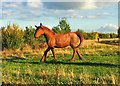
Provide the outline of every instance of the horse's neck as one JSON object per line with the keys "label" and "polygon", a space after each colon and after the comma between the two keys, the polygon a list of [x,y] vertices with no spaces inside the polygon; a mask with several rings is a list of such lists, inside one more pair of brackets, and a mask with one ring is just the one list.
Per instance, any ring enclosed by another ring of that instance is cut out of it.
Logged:
{"label": "horse's neck", "polygon": [[48,40],[56,34],[50,30],[51,29],[45,28],[45,35],[44,33],[46,40]]}

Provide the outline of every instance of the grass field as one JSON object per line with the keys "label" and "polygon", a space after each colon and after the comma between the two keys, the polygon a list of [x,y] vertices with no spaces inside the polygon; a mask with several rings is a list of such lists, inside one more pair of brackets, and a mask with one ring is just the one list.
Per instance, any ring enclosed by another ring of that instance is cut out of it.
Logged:
{"label": "grass field", "polygon": [[78,56],[76,56],[76,59],[74,63],[74,61],[70,61],[70,59],[72,55],[72,49],[68,47],[69,48],[59,49],[55,49],[57,56],[57,61],[55,62],[53,61],[53,57],[50,52],[47,57],[47,62],[43,63],[41,63],[39,62],[42,55],[45,49],[41,49],[39,50],[26,52],[20,51],[9,51],[9,53],[8,55],[8,51],[3,51],[2,54],[4,58],[3,57],[2,66],[2,79],[3,83],[8,84],[53,84],[57,85],[58,84],[119,84],[119,72],[120,74],[119,67],[120,67],[119,62],[119,53],[118,46],[116,45],[112,45],[96,43],[95,41],[88,40],[84,42],[82,46],[79,50],[82,54],[84,58],[82,59],[84,60],[79,60]]}

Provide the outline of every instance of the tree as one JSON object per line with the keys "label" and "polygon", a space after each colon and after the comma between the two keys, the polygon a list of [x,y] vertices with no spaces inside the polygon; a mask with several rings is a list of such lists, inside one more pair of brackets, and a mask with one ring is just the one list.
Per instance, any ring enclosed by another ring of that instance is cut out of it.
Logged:
{"label": "tree", "polygon": [[110,33],[99,33],[99,37],[102,38],[110,38]]}
{"label": "tree", "polygon": [[71,30],[69,24],[67,24],[66,18],[62,18],[57,26],[53,27],[53,29],[52,30],[57,33],[58,33],[71,32]]}
{"label": "tree", "polygon": [[120,27],[119,25],[118,32],[118,38],[120,38]]}
{"label": "tree", "polygon": [[77,32],[84,33],[85,33],[84,30],[80,29],[78,29]]}
{"label": "tree", "polygon": [[110,38],[117,38],[118,35],[114,33],[110,33]]}
{"label": "tree", "polygon": [[52,30],[56,33],[61,33],[61,31],[59,27],[60,26],[55,26],[55,28],[54,26]]}

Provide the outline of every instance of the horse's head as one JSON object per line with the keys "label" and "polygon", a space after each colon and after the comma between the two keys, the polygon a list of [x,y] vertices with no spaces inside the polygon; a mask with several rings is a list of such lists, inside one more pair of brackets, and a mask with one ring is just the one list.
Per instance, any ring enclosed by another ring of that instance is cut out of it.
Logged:
{"label": "horse's head", "polygon": [[35,37],[36,38],[43,34],[44,34],[44,32],[43,27],[41,22],[40,25],[41,26],[36,26],[35,24],[36,30],[36,31],[34,35]]}

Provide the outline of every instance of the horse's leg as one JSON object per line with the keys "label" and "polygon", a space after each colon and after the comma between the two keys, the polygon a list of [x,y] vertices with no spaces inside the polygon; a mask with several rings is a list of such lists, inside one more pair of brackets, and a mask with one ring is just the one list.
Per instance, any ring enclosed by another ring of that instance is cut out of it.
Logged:
{"label": "horse's leg", "polygon": [[81,52],[80,54],[78,50],[76,50],[76,51],[78,55],[80,60],[81,59],[82,61],[83,57],[81,54]]}
{"label": "horse's leg", "polygon": [[56,56],[54,50],[54,48],[51,48],[52,53],[54,58],[54,61],[56,61]]}
{"label": "horse's leg", "polygon": [[77,49],[73,48],[73,55],[71,59],[71,60],[75,60],[76,50]]}
{"label": "horse's leg", "polygon": [[46,59],[47,52],[51,49],[50,48],[49,46],[44,53],[44,55],[42,57],[41,62],[44,62]]}

